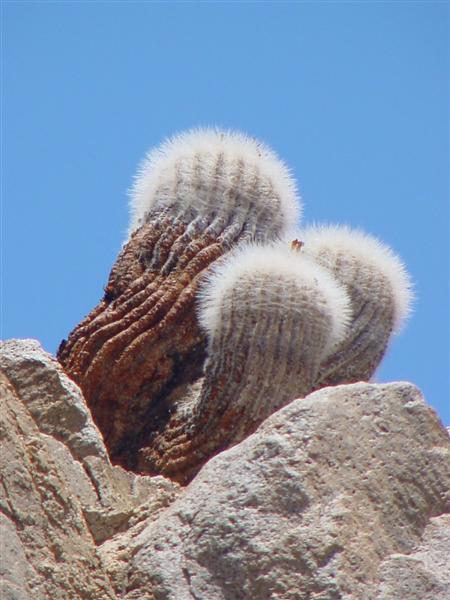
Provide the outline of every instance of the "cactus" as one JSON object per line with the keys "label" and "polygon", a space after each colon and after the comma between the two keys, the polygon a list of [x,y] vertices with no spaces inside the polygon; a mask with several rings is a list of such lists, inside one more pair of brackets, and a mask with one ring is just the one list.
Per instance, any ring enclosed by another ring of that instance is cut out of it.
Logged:
{"label": "cactus", "polygon": [[131,220],[129,230],[130,235],[156,214],[157,218],[161,218],[161,211],[170,207],[170,214],[190,223],[196,218],[204,220],[218,236],[225,226],[234,225],[234,229],[241,228],[245,237],[263,242],[269,239],[276,239],[286,231],[294,229],[301,215],[301,207],[297,194],[296,185],[287,168],[273,152],[262,143],[237,132],[208,129],[186,132],[167,141],[157,148],[150,151],[140,166],[131,191]]}
{"label": "cactus", "polygon": [[131,224],[128,239],[111,271],[103,299],[60,346],[58,357],[68,374],[80,385],[114,460],[131,468],[143,428],[149,421],[159,423],[167,419],[166,399],[169,394],[193,381],[200,375],[204,359],[205,338],[198,325],[194,307],[195,293],[201,278],[211,264],[237,244],[249,241],[266,242],[284,237],[300,217],[300,206],[293,180],[284,164],[264,145],[240,134],[210,130],[198,130],[179,136],[150,153],[140,169],[131,194]]}
{"label": "cactus", "polygon": [[325,270],[299,253],[281,247],[249,245],[235,251],[218,261],[199,291],[199,319],[208,336],[207,358],[203,383],[197,396],[178,404],[164,429],[150,436],[140,453],[139,471],[164,474],[182,483],[189,481],[207,459],[221,450],[242,440],[273,412],[295,398],[304,396],[311,389],[321,363],[344,338],[350,303],[344,290]]}
{"label": "cactus", "polygon": [[338,384],[369,380],[373,375],[385,353],[392,335],[399,332],[411,310],[413,295],[411,281],[401,261],[392,250],[375,238],[362,232],[341,226],[326,226],[307,229],[299,235],[304,243],[302,252],[330,272],[336,280],[344,286],[351,300],[352,316],[347,335],[333,354],[328,357],[321,365],[315,388]]}
{"label": "cactus", "polygon": [[190,481],[208,458],[245,438],[270,414],[288,402],[322,386],[370,379],[382,358],[393,333],[399,330],[410,309],[412,296],[410,280],[400,260],[391,250],[366,234],[343,227],[319,227],[306,230],[288,246],[285,240],[292,238],[302,211],[294,183],[285,165],[261,143],[236,133],[201,129],[179,136],[151,152],[142,164],[131,192],[131,221],[128,238],[111,271],[103,299],[61,345],[57,356],[69,375],[80,385],[114,462],[145,473],[162,473],[184,484]]}

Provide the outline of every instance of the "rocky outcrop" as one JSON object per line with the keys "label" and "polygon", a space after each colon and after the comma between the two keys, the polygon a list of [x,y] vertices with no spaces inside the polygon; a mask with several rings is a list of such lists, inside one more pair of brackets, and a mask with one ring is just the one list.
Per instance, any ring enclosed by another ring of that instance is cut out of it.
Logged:
{"label": "rocky outcrop", "polygon": [[18,599],[117,598],[112,584],[103,567],[98,551],[98,544],[127,527],[137,517],[154,516],[178,494],[178,486],[160,477],[153,478],[136,476],[110,464],[100,435],[90,416],[80,391],[66,376],[59,365],[33,341],[12,341],[3,344],[0,351],[1,437],[2,485],[0,491],[2,518],[2,584],[0,596],[4,599]]}
{"label": "rocky outcrop", "polygon": [[[381,562],[396,553],[409,554],[420,543],[429,519],[448,510],[450,499],[449,443],[446,434],[415,388],[408,384],[387,385],[357,384],[325,389],[293,403],[268,419],[252,437],[210,461],[181,497],[135,540],[139,550],[133,558],[129,589],[153,589],[156,598],[216,598],[222,600],[240,599],[377,598],[369,589],[377,581]],[[126,598],[139,598],[139,593],[130,595]]]}
{"label": "rocky outcrop", "polygon": [[248,439],[211,459],[188,487],[183,489],[164,478],[134,475],[110,463],[102,440],[80,392],[51,357],[33,341],[9,341],[0,349],[2,418],[2,549],[0,597],[7,599],[100,598],[202,600],[316,600],[341,599],[360,600],[443,600],[449,597],[450,511],[450,443],[447,433],[416,388],[408,383],[380,384],[356,384],[322,389],[272,414]]}

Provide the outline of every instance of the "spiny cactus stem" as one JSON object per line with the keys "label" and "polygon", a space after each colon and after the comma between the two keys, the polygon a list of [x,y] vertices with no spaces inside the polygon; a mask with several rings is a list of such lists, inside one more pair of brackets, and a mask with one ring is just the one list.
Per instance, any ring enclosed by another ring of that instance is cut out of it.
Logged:
{"label": "spiny cactus stem", "polygon": [[210,265],[236,245],[252,240],[264,243],[283,238],[299,217],[301,210],[295,184],[287,168],[271,151],[258,142],[236,133],[201,130],[187,133],[171,140],[149,154],[140,169],[132,191],[130,237],[112,269],[103,300],[70,335],[68,341],[60,346],[58,358],[68,373],[81,387],[113,458],[128,465],[132,459],[127,448],[135,446],[144,426],[157,427],[166,420],[172,394],[199,376],[204,354],[205,337],[199,329],[194,308],[195,293],[200,280]]}
{"label": "spiny cactus stem", "polygon": [[[121,444],[123,432],[133,427],[134,434],[138,435],[142,425],[140,421],[147,407],[163,389],[176,384],[175,378],[183,379],[182,373],[175,374],[174,369],[205,339],[199,330],[193,308],[195,292],[201,275],[209,265],[229,249],[229,236],[227,230],[223,239],[203,234],[184,248],[171,272],[165,276],[155,270],[144,270],[142,263],[142,241],[139,233],[133,236],[119,257],[112,271],[107,289],[114,298],[110,303],[103,301],[73,332],[59,354],[59,358],[66,370],[81,387],[112,454]],[[165,245],[160,247],[160,263],[170,255],[170,248],[166,235]],[[139,276],[134,282],[128,281],[129,288],[122,293],[123,283],[131,271]],[[173,244],[180,238],[179,224],[173,231]],[[152,224],[145,224],[145,233],[152,232]]]}
{"label": "spiny cactus stem", "polygon": [[393,332],[409,312],[412,298],[411,283],[400,259],[386,246],[367,234],[344,227],[315,227],[301,233],[305,242],[303,252],[332,274],[335,279],[346,288],[352,307],[352,319],[346,336],[338,347],[321,365],[314,387],[318,389],[324,386],[370,380],[384,355]]}
{"label": "spiny cactus stem", "polygon": [[[335,317],[332,306],[327,313],[321,289],[309,278],[303,286],[297,282],[286,280],[271,271],[262,275],[246,273],[221,301],[221,325],[210,341],[203,384],[197,400],[186,406],[177,407],[164,428],[160,432],[149,433],[147,442],[144,437],[137,468],[143,472],[164,474],[183,484],[187,483],[212,455],[242,440],[273,412],[294,398],[303,396],[312,388],[324,350],[328,344],[332,321]],[[342,299],[338,307],[345,306]]]}

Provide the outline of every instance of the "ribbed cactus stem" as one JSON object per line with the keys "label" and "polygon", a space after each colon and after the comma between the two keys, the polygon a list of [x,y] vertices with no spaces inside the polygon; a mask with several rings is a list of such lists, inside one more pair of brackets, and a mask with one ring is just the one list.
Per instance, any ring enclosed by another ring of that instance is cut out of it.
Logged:
{"label": "ribbed cactus stem", "polygon": [[[141,165],[132,190],[130,234],[146,222],[155,209],[178,206],[186,221],[191,221],[194,215],[210,215],[207,222],[211,223],[211,216],[228,221],[231,207],[235,219],[244,225],[245,231],[254,239],[263,241],[278,237],[281,230],[294,229],[300,217],[300,208],[296,194],[295,184],[287,168],[269,148],[260,142],[239,133],[207,129],[191,131],[171,139],[149,153]],[[249,211],[253,215],[248,218]]]}
{"label": "ribbed cactus stem", "polygon": [[321,366],[315,387],[369,380],[373,375],[385,353],[393,333],[399,331],[410,311],[412,300],[411,282],[402,262],[388,247],[367,234],[344,227],[330,226],[307,229],[299,234],[304,243],[303,253],[329,271],[346,289],[351,301],[352,315],[347,335],[333,354],[326,359]]}
{"label": "ribbed cactus stem", "polygon": [[218,264],[203,287],[199,309],[200,320],[208,333],[208,355],[203,383],[198,400],[177,407],[164,430],[149,439],[148,447],[141,451],[140,469],[149,472],[160,472],[183,483],[189,481],[207,459],[219,451],[242,440],[272,413],[296,397],[301,397],[310,391],[322,361],[344,335],[348,309],[348,300],[345,293],[328,273],[296,252],[272,247],[248,246],[231,254]]}
{"label": "ribbed cactus stem", "polygon": [[139,434],[150,417],[157,420],[166,412],[165,399],[174,389],[196,379],[201,372],[204,356],[205,337],[199,329],[194,307],[194,299],[199,282],[210,265],[237,244],[250,240],[268,241],[284,236],[299,217],[299,206],[294,185],[287,169],[271,152],[259,143],[238,134],[208,130],[192,132],[176,138],[150,154],[142,166],[132,191],[132,220],[129,238],[112,269],[103,300],[74,330],[58,352],[58,357],[68,373],[81,387],[114,460],[129,465]]}

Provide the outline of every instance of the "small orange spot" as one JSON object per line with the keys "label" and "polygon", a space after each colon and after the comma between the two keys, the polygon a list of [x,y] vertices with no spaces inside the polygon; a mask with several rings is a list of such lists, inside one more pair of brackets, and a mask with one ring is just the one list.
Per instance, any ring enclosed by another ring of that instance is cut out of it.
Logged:
{"label": "small orange spot", "polygon": [[297,252],[299,252],[304,245],[304,242],[297,239],[296,239],[291,242],[291,249]]}

